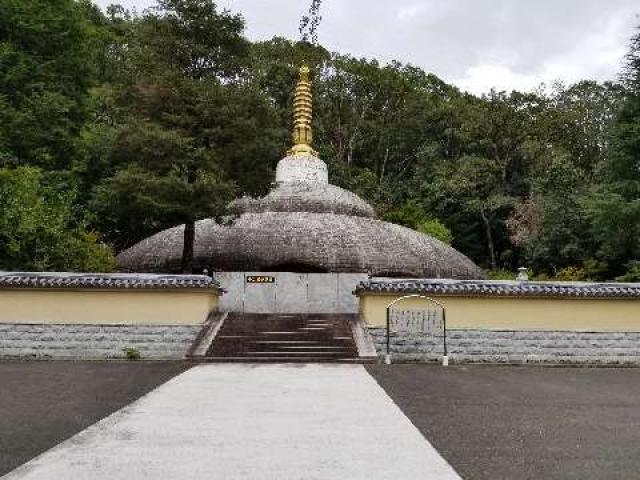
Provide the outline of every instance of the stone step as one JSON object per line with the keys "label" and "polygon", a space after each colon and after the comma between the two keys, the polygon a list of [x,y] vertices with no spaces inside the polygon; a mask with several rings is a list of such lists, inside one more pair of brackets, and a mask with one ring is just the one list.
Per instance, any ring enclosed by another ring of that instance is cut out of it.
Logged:
{"label": "stone step", "polygon": [[288,344],[317,344],[320,342],[313,340],[253,340],[253,343],[260,344],[277,344],[281,345]]}
{"label": "stone step", "polygon": [[302,345],[298,346],[282,345],[271,345],[248,343],[243,344],[223,345],[216,345],[209,353],[213,355],[223,355],[242,354],[264,352],[269,352],[269,355],[278,354],[288,354],[290,353],[297,354],[301,352],[338,352],[342,355],[348,356],[355,355],[357,352],[355,348],[351,346],[339,345]]}
{"label": "stone step", "polygon": [[358,357],[358,353],[351,332],[349,317],[337,315],[308,315],[304,314],[288,315],[229,314],[219,333],[207,350],[206,357],[213,359],[256,359],[278,361],[324,361]]}
{"label": "stone step", "polygon": [[308,332],[298,330],[294,330],[292,331],[257,331],[256,334],[261,335],[288,335],[303,334]]}
{"label": "stone step", "polygon": [[336,358],[306,357],[289,357],[285,355],[281,357],[256,357],[246,356],[240,357],[224,356],[215,357],[217,356],[202,357],[194,360],[201,363],[231,363],[235,362],[242,363],[372,363],[376,362],[368,359],[361,359],[356,357],[352,358]]}
{"label": "stone step", "polygon": [[234,324],[233,327],[238,328],[248,328],[252,329],[257,328],[271,328],[276,327],[297,328],[305,326],[325,326],[333,328],[339,328],[345,324],[340,323],[320,322],[292,321],[286,321],[278,322],[280,321],[258,322],[247,322],[240,320],[238,321],[243,322]]}
{"label": "stone step", "polygon": [[316,349],[325,349],[342,350],[349,349],[351,348],[346,346],[326,345],[305,345],[299,346],[283,345],[279,345],[280,348],[285,349],[289,349],[293,350],[300,349],[309,349],[307,350]]}
{"label": "stone step", "polygon": [[256,335],[248,335],[218,336],[216,339],[217,342],[222,342],[226,343],[231,342],[243,342],[251,340],[255,342],[300,342],[323,343],[331,343],[352,344],[351,339],[341,337],[339,338],[329,335],[290,335],[284,336]]}
{"label": "stone step", "polygon": [[314,357],[337,356],[345,356],[345,352],[341,351],[312,351],[309,350],[305,351],[292,351],[282,352],[264,351],[260,351],[244,352],[249,356],[262,356],[267,357],[278,356],[282,356],[284,355],[293,357],[310,356]]}

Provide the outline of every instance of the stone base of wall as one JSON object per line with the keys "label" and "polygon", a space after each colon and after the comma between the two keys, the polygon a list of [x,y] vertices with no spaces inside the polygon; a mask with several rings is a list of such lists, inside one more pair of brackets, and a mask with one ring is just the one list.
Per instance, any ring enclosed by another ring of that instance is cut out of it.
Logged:
{"label": "stone base of wall", "polygon": [[41,325],[19,324],[0,324],[0,358],[43,359],[126,359],[125,349],[131,348],[139,351],[141,359],[181,359],[185,357],[201,330],[201,326],[134,326],[112,325]]}
{"label": "stone base of wall", "polygon": [[[600,333],[563,331],[500,331],[478,330],[447,330],[447,344],[450,363],[498,363],[521,364],[553,364],[640,365],[640,333],[634,332],[627,333],[623,332]],[[442,360],[443,350],[443,337],[403,332],[391,334],[391,353],[393,362],[436,362]],[[369,330],[379,356],[386,354],[386,329],[373,328]]]}

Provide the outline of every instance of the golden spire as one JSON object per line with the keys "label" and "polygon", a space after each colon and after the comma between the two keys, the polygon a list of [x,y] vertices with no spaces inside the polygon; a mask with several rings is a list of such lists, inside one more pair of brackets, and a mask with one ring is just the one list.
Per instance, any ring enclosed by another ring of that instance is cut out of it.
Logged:
{"label": "golden spire", "polygon": [[312,130],[311,126],[312,118],[312,97],[310,77],[310,69],[304,64],[299,71],[299,80],[296,87],[294,97],[294,110],[293,114],[294,124],[292,137],[294,146],[287,153],[291,156],[300,156],[307,155],[318,156],[318,153],[312,149]]}

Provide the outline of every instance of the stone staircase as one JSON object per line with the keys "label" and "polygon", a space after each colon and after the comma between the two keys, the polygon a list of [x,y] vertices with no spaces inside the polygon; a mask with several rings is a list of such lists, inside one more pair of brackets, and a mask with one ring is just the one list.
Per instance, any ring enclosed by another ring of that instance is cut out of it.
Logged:
{"label": "stone staircase", "polygon": [[202,360],[209,361],[281,362],[318,362],[353,361],[358,359],[358,352],[351,327],[354,315],[344,314],[267,314],[229,313]]}

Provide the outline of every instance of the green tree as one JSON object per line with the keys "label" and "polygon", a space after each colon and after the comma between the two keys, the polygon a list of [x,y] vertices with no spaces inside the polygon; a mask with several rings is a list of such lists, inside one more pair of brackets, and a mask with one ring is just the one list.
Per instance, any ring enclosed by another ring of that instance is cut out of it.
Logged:
{"label": "green tree", "polygon": [[0,166],[35,165],[47,169],[69,169],[76,155],[78,134],[87,117],[86,102],[88,90],[95,82],[96,31],[87,19],[85,5],[72,0],[61,0],[53,2],[45,0],[3,0],[0,4]]}
{"label": "green tree", "polygon": [[640,261],[634,260],[626,264],[627,269],[624,275],[616,278],[616,280],[623,282],[640,282]]}
{"label": "green tree", "polygon": [[450,230],[441,222],[435,218],[431,218],[422,222],[418,225],[416,229],[420,232],[431,236],[439,240],[450,246],[453,240],[453,236]]}
{"label": "green tree", "polygon": [[566,154],[551,152],[545,161],[539,160],[536,170],[532,174],[532,192],[528,198],[519,202],[507,221],[512,242],[523,249],[528,263],[536,271],[554,275],[558,269],[583,264],[591,253],[588,241],[586,220],[582,202],[585,193],[584,182],[584,172],[574,164]]}
{"label": "green tree", "polygon": [[611,128],[608,146],[608,155],[599,166],[598,182],[592,187],[590,196],[584,200],[590,220],[590,232],[598,247],[597,254],[598,258],[607,261],[613,274],[623,273],[627,262],[640,258],[640,32],[632,38],[623,80],[627,90],[622,106]]}
{"label": "green tree", "polygon": [[543,113],[537,120],[536,131],[541,140],[548,145],[553,145],[554,150],[565,152],[571,162],[585,174],[585,181],[590,182],[598,167],[606,157],[609,140],[609,130],[620,108],[624,90],[621,85],[609,82],[602,84],[592,81],[582,81],[568,87],[557,83],[552,94],[543,100],[545,104]]}
{"label": "green tree", "polygon": [[[239,16],[217,10],[215,2],[203,0],[162,0],[158,8],[135,20],[128,38],[125,60],[129,65],[120,79],[114,96],[106,91],[107,117],[117,121],[97,135],[93,142],[107,141],[107,149],[96,149],[97,156],[106,155],[103,171],[111,175],[95,188],[91,204],[95,221],[117,247],[122,248],[161,228],[185,223],[182,272],[192,271],[195,222],[202,217],[221,217],[238,186],[245,191],[254,186],[251,180],[260,174],[259,159],[276,156],[278,130],[268,101],[246,77],[249,58],[248,42],[242,37],[243,21]],[[249,166],[253,163],[259,172],[252,172]]]}
{"label": "green tree", "polygon": [[73,223],[72,214],[72,195],[45,185],[45,177],[39,169],[32,167],[19,167],[14,169],[0,168],[0,201],[3,207],[0,211],[0,270],[57,270],[110,272],[116,265],[110,248],[98,242],[96,235]]}
{"label": "green tree", "polygon": [[440,172],[437,182],[437,188],[441,197],[453,202],[482,226],[484,241],[491,269],[495,270],[498,265],[498,255],[496,245],[496,230],[505,226],[500,224],[500,219],[505,217],[505,212],[510,211],[514,201],[513,197],[506,193],[502,181],[502,167],[491,159],[480,157],[463,156],[454,163],[448,165]]}
{"label": "green tree", "polygon": [[405,226],[431,236],[449,245],[453,242],[453,237],[450,230],[438,219],[428,214],[425,209],[419,206],[415,201],[411,200],[400,208],[391,210],[385,213],[384,218],[387,221]]}

